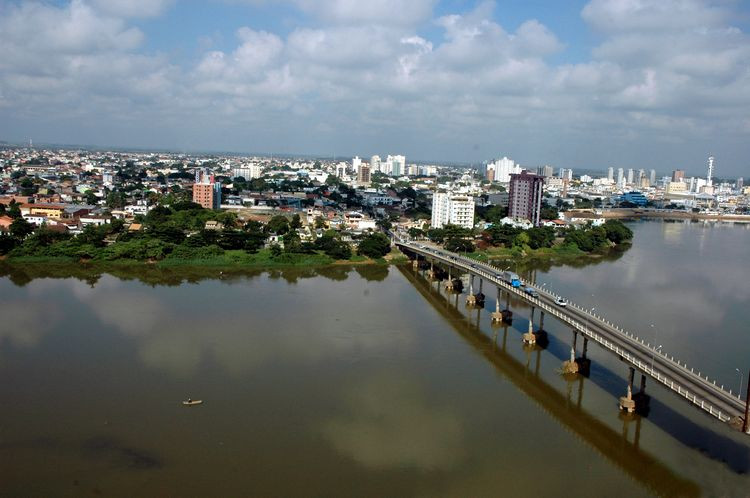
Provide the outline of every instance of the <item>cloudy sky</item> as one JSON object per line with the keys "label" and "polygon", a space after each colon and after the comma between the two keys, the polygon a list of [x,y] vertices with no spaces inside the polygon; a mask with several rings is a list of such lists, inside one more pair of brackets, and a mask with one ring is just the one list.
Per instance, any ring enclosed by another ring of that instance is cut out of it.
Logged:
{"label": "cloudy sky", "polygon": [[404,153],[408,160],[441,160],[478,162],[506,154],[525,165],[551,164],[556,167],[591,168],[655,168],[663,174],[677,168],[703,174],[707,155],[717,156],[717,176],[750,175],[750,6],[739,0],[593,0],[589,1],[349,0],[83,0],[43,2],[0,0],[0,140],[87,144],[106,146],[349,156]]}

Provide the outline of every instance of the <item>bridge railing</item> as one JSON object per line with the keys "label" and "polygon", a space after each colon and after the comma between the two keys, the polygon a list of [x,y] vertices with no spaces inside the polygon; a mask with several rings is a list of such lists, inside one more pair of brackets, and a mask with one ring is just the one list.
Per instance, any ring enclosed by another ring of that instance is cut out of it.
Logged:
{"label": "bridge railing", "polygon": [[[711,382],[707,377],[688,369],[687,365],[661,351],[637,336],[573,303],[567,303],[580,312],[587,315],[587,321],[585,325],[543,302],[497,278],[494,272],[502,272],[503,270],[493,265],[468,258],[456,253],[450,253],[454,259],[450,259],[444,255],[444,251],[414,247],[413,244],[400,242],[410,249],[443,259],[448,264],[459,266],[470,272],[480,275],[497,286],[531,303],[562,321],[617,355],[637,369],[655,379],[666,387],[674,391],[698,407],[723,421],[730,420],[730,415],[717,408],[709,401],[681,385],[679,381],[655,368],[653,359],[658,355],[661,362],[670,362],[675,367],[681,369],[684,374],[696,377],[711,391],[736,403],[741,400],[741,396],[735,397],[718,386],[715,380]],[[611,330],[649,350],[651,362],[621,347],[588,328],[590,324],[596,327],[608,326]],[[536,289],[548,295],[556,298],[561,296],[548,289]]]}

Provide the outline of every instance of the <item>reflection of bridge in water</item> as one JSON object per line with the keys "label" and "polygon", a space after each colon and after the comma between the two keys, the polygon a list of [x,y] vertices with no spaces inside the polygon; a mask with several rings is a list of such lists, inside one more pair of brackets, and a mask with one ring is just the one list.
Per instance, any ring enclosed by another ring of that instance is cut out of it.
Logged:
{"label": "reflection of bridge in water", "polygon": [[[503,291],[527,303],[532,308],[528,334],[524,334],[524,342],[531,344],[546,341],[546,333],[543,328],[545,312],[572,328],[574,334],[570,360],[563,363],[563,370],[572,374],[588,371],[590,361],[587,357],[588,340],[593,341],[616,355],[630,367],[626,392],[620,399],[620,408],[626,412],[647,411],[649,398],[645,393],[646,376],[651,378],[700,409],[723,422],[730,422],[740,425],[745,421],[743,429],[747,431],[747,415],[748,405],[739,395],[735,396],[686,365],[617,326],[571,303],[564,307],[556,306],[555,299],[559,297],[548,290],[536,289],[536,295],[529,294],[505,281],[498,268],[447,251],[410,242],[395,242],[417,265],[421,262],[429,262],[430,274],[435,277],[435,263],[448,269],[447,286],[452,288],[452,274],[468,273],[472,282],[478,276],[480,292],[484,281],[497,287],[498,295],[493,319],[501,320],[500,296]],[[639,392],[634,394],[633,385],[635,371],[641,372],[641,383]],[[578,333],[583,337],[582,357],[576,357]],[[538,331],[532,330],[536,308],[540,310]],[[474,303],[473,285],[466,302]]]}
{"label": "reflection of bridge in water", "polygon": [[594,448],[633,478],[658,494],[668,496],[700,496],[700,490],[697,483],[681,478],[652,455],[639,448],[641,418],[622,417],[623,425],[620,433],[582,409],[583,388],[585,384],[584,377],[569,381],[567,393],[563,394],[543,380],[539,374],[541,348],[530,349],[528,362],[523,364],[506,349],[508,325],[496,330],[493,339],[482,333],[479,326],[479,308],[475,322],[471,317],[467,318],[458,308],[458,294],[441,294],[439,282],[437,289],[418,273],[399,266],[401,272],[439,313],[451,323],[459,334],[499,372],[563,426],[580,439]]}

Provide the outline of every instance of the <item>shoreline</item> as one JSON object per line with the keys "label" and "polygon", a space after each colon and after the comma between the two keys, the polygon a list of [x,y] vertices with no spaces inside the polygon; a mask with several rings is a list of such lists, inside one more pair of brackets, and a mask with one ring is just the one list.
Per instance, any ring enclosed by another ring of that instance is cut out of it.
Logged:
{"label": "shoreline", "polygon": [[734,215],[714,214],[673,211],[668,212],[646,208],[642,209],[626,208],[605,209],[598,212],[591,209],[585,209],[579,210],[573,209],[562,212],[565,214],[575,215],[575,217],[588,218],[625,219],[652,218],[670,220],[711,221],[733,223],[750,223],[750,215]]}

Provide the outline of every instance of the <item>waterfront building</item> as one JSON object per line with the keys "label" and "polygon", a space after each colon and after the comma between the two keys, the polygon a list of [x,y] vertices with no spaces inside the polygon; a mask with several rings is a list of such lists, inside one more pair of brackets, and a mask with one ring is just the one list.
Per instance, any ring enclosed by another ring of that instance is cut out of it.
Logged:
{"label": "waterfront building", "polygon": [[523,171],[517,174],[512,174],[510,179],[509,198],[509,207],[508,216],[513,219],[527,220],[535,226],[539,226],[540,222],[540,214],[544,182],[544,178],[535,174],[531,174],[526,171]]}
{"label": "waterfront building", "polygon": [[433,197],[431,228],[440,228],[447,224],[451,224],[470,229],[474,227],[474,211],[475,205],[473,197],[464,195],[459,195],[448,192],[436,192]]}
{"label": "waterfront building", "polygon": [[208,169],[202,168],[195,171],[195,182],[193,186],[193,202],[199,204],[206,209],[219,209],[221,202],[221,183],[215,182],[214,175]]}
{"label": "waterfront building", "polygon": [[636,191],[632,191],[622,194],[619,198],[619,202],[629,202],[636,205],[641,206],[645,206],[649,200],[640,192]]}

